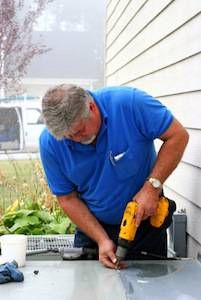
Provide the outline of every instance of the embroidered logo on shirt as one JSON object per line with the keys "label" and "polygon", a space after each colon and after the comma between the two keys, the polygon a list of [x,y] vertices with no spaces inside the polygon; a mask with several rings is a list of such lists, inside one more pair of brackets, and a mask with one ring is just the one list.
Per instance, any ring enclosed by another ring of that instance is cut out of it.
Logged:
{"label": "embroidered logo on shirt", "polygon": [[123,152],[118,154],[114,156],[112,152],[113,151],[110,151],[109,156],[109,158],[112,164],[115,165],[115,163],[123,158],[126,152]]}

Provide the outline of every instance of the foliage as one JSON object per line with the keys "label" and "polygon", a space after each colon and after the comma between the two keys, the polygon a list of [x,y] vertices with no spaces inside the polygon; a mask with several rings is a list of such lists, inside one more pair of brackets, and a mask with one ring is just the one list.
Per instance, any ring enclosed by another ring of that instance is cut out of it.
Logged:
{"label": "foliage", "polygon": [[59,208],[55,209],[52,213],[46,208],[45,208],[43,204],[38,202],[34,203],[28,202],[26,204],[17,202],[15,202],[8,208],[7,212],[3,216],[1,222],[2,224],[0,228],[0,234],[8,233],[15,234],[13,233],[20,234],[36,235],[47,234],[57,234],[74,233],[74,226],[71,222],[68,217],[63,214]]}
{"label": "foliage", "polygon": [[[75,226],[63,212],[58,205],[56,198],[51,194],[44,178],[44,177],[39,160],[29,160],[29,161],[21,163],[24,167],[26,164],[26,171],[24,174],[19,168],[20,162],[12,161],[9,161],[10,169],[3,173],[5,174],[0,173],[0,194],[1,198],[6,194],[2,192],[3,187],[7,189],[12,187],[15,191],[14,195],[8,192],[7,197],[11,196],[13,198],[7,200],[2,207],[0,207],[2,216],[0,222],[0,235],[7,233],[19,233],[36,235],[39,234],[57,234],[74,233]],[[14,169],[15,174],[13,182],[13,174],[12,169]]]}
{"label": "foliage", "polygon": [[32,5],[28,7],[28,1],[20,0],[1,0],[0,3],[0,76],[1,96],[5,96],[5,92],[12,91],[20,91],[20,79],[26,74],[27,68],[34,56],[44,53],[50,50],[44,45],[40,43],[34,43],[32,40],[33,26],[35,25],[38,18],[42,13],[47,5],[47,4],[53,0],[32,0]]}

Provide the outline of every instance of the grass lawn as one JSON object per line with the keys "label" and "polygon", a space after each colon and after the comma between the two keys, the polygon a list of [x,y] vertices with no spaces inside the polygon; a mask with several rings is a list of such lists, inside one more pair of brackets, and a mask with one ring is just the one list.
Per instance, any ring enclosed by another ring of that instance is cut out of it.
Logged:
{"label": "grass lawn", "polygon": [[42,170],[40,166],[40,162],[37,160],[28,159],[30,160],[16,160],[0,161],[0,212],[4,212],[7,207],[16,200],[20,200],[31,199],[36,197],[42,192],[44,180]]}
{"label": "grass lawn", "polygon": [[20,173],[20,176],[26,179],[30,174],[32,171],[33,166],[34,164],[34,160],[18,160],[14,161],[10,160],[6,160],[4,161],[0,161],[0,172],[1,176],[2,174],[6,176],[11,178],[14,176],[16,176],[16,173]]}

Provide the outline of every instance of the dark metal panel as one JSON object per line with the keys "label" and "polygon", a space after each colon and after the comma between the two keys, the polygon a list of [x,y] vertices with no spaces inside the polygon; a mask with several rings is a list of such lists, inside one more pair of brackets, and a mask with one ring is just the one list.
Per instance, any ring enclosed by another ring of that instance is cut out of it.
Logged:
{"label": "dark metal panel", "polygon": [[195,260],[187,260],[185,261],[150,261],[134,262],[130,263],[128,269],[120,271],[120,277],[123,283],[127,300],[166,300],[201,300],[201,288],[200,284],[201,276],[201,264]]}

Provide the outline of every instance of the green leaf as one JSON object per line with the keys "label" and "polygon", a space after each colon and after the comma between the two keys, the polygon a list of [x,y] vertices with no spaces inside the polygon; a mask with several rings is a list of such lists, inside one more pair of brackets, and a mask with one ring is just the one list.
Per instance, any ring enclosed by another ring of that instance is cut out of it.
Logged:
{"label": "green leaf", "polygon": [[9,229],[13,234],[18,228],[21,228],[25,226],[32,225],[36,225],[40,223],[39,218],[35,216],[28,216],[26,217],[18,218],[15,220],[15,224]]}
{"label": "green leaf", "polygon": [[14,223],[16,218],[20,218],[28,216],[32,214],[33,214],[34,210],[30,210],[22,209],[20,210],[6,213],[2,218],[2,220],[5,226],[7,227],[11,227]]}
{"label": "green leaf", "polygon": [[36,228],[30,229],[30,234],[33,235],[42,235],[46,233],[44,227],[40,227]]}
{"label": "green leaf", "polygon": [[49,224],[49,233],[61,234],[65,234],[70,224],[70,222],[66,217],[65,221],[64,219],[63,222],[59,223],[53,223]]}
{"label": "green leaf", "polygon": [[37,213],[35,215],[39,217],[39,219],[45,223],[49,223],[53,221],[54,219],[49,212],[45,211],[37,211]]}
{"label": "green leaf", "polygon": [[72,223],[71,223],[67,230],[67,233],[70,234],[74,234],[75,233],[76,225]]}
{"label": "green leaf", "polygon": [[16,231],[12,233],[19,234],[23,234],[30,235],[31,233],[31,231],[30,226],[22,226],[24,227],[19,227],[19,228],[15,230]]}

